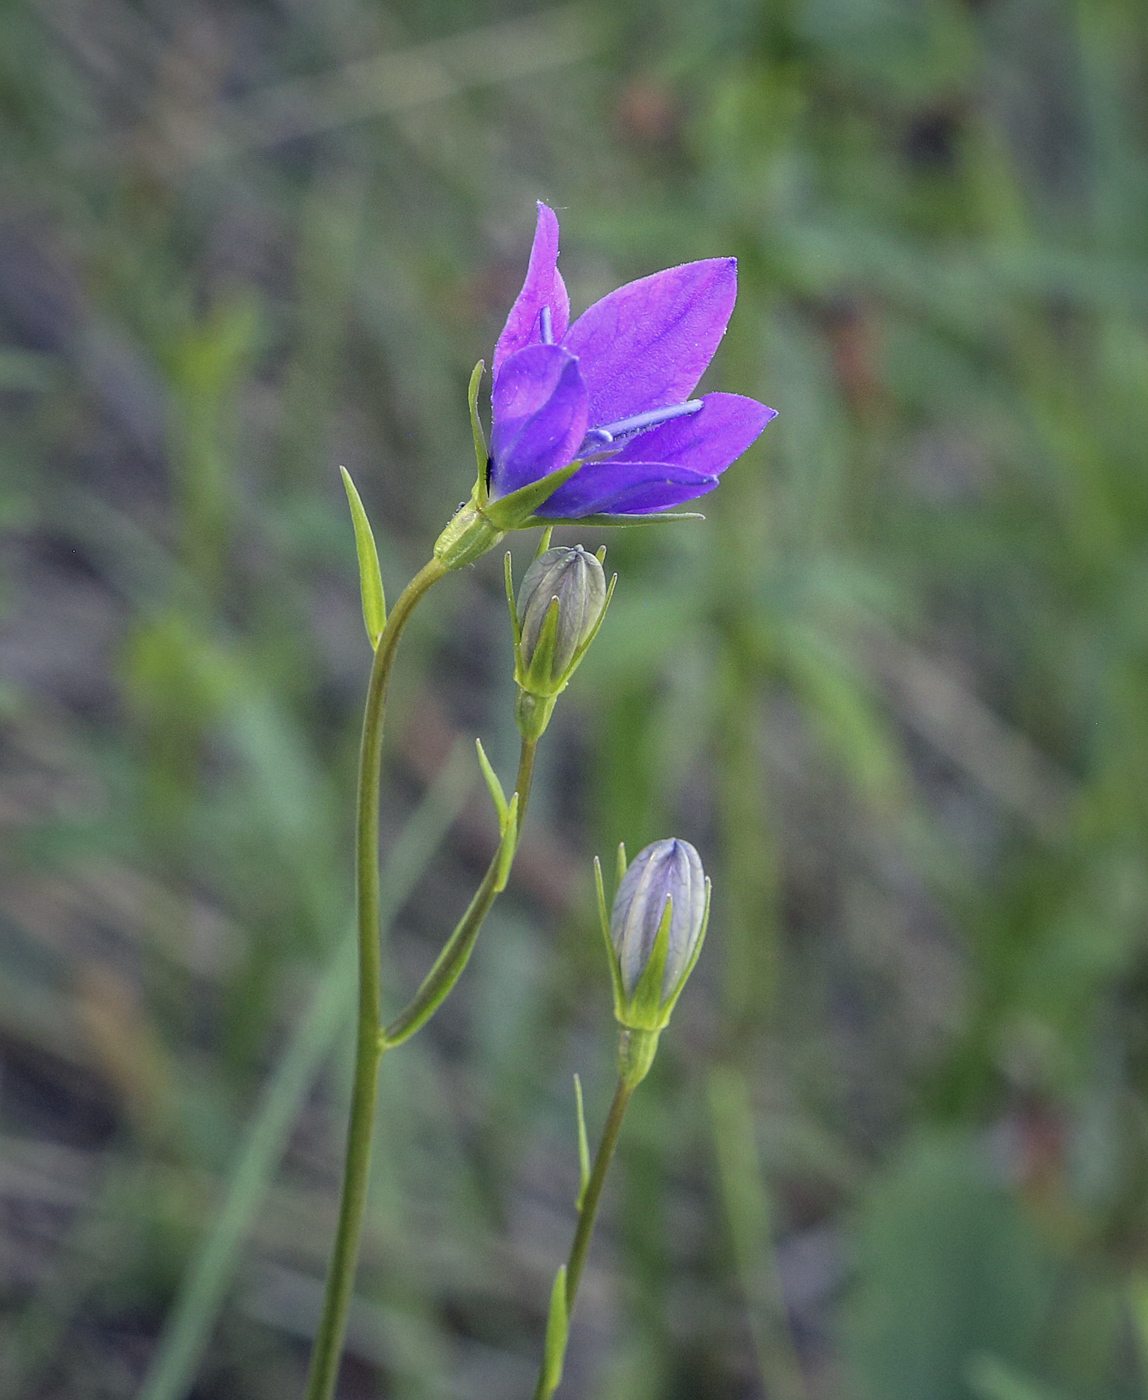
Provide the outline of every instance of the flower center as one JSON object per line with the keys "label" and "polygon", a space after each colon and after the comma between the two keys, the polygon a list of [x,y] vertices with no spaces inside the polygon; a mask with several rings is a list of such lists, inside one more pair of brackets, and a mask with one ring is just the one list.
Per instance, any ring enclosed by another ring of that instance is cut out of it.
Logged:
{"label": "flower center", "polygon": [[[690,400],[680,404],[652,410],[602,426],[588,429],[578,453],[579,456],[597,456],[609,451],[625,440],[675,418],[697,413],[703,406],[702,400]],[[550,305],[543,305],[539,313],[539,331],[542,344],[554,345],[552,311]]]}

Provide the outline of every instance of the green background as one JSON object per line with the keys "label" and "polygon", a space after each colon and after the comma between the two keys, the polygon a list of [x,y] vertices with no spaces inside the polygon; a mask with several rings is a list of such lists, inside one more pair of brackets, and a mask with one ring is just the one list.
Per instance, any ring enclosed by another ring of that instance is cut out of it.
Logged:
{"label": "green background", "polygon": [[[521,285],[538,198],[558,208],[574,311],[625,280],[698,256],[739,257],[739,306],[706,384],[767,401],[780,415],[705,504],[706,522],[628,533],[563,530],[559,542],[607,543],[620,580],[610,615],[547,732],[520,861],[458,990],[428,1030],[384,1064],[377,1165],[343,1394],[502,1400],[531,1393],[551,1279],[569,1244],[578,1179],[572,1074],[581,1075],[593,1135],[612,1089],[610,983],[594,924],[590,857],[673,834],[695,842],[716,885],[709,943],[629,1118],[575,1324],[563,1397],[613,1400],[1116,1400],[1148,1394],[1148,463],[1148,10],[1140,0],[625,0],[552,7],[414,0],[8,0],[0,15],[0,1397],[251,1398],[299,1395],[331,1228],[349,1071],[351,817],[358,716],[368,668],[339,463],[354,475],[375,525],[389,596],[410,577],[473,479],[464,387]],[[496,837],[471,748],[476,733],[508,783],[516,752],[501,550],[437,588],[401,651],[385,771],[389,1007],[414,986],[469,897]],[[520,575],[535,541],[513,542]]]}

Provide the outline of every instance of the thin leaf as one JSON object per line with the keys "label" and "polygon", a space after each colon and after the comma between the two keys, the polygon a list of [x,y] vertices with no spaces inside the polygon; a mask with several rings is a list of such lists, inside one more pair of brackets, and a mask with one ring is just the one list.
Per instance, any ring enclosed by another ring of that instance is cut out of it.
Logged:
{"label": "thin leaf", "polygon": [[515,792],[509,802],[505,826],[499,850],[499,859],[494,888],[499,894],[506,887],[517,846],[519,793]]}
{"label": "thin leaf", "polygon": [[547,1321],[541,1392],[545,1397],[554,1393],[561,1381],[568,1334],[568,1319],[566,1299],[566,1266],[561,1266],[558,1271],[552,1289]]}
{"label": "thin leaf", "polygon": [[501,833],[505,833],[507,817],[508,806],[502,786],[487,757],[480,739],[475,740],[480,767],[496,809]]}
{"label": "thin leaf", "polygon": [[374,536],[359,494],[347,470],[339,466],[353,520],[358,561],[364,623],[372,649],[376,648],[386,621],[385,597]]}
{"label": "thin leaf", "polygon": [[590,1151],[585,1121],[583,1093],[579,1074],[575,1073],[573,1077],[575,1091],[580,1179],[580,1185],[575,1207],[580,1210],[591,1173]]}

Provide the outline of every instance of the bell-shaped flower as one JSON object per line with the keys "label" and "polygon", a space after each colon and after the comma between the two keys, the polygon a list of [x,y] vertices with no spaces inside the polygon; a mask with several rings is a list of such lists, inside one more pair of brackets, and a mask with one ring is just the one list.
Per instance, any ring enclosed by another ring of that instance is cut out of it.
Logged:
{"label": "bell-shaped flower", "polygon": [[492,424],[484,513],[504,529],[524,523],[607,517],[601,523],[623,523],[679,506],[716,488],[721,474],[757,437],[776,412],[753,399],[721,392],[690,398],[725,332],[736,298],[736,259],[709,259],[671,268],[627,284],[604,297],[570,325],[568,296],[557,267],[559,222],[551,209],[541,204],[526,280],[497,343],[493,363]]}

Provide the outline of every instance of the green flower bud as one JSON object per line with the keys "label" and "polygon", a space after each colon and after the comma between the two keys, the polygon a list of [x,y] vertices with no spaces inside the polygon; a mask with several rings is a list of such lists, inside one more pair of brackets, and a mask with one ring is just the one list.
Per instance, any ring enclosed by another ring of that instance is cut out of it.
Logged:
{"label": "green flower bud", "polygon": [[634,1030],[660,1031],[665,1025],[701,950],[708,919],[710,887],[696,850],[687,842],[671,838],[649,845],[623,870],[608,921],[605,914],[605,898],[599,870],[599,896],[614,985],[616,1016],[622,1025]]}
{"label": "green flower bud", "polygon": [[520,690],[517,709],[519,726],[527,737],[538,737],[546,726],[556,696],[564,689],[598,630],[613,591],[614,580],[607,584],[600,558],[579,546],[545,549],[528,568],[515,603],[508,555],[507,560],[507,593],[515,634],[516,655],[515,678]]}
{"label": "green flower bud", "polygon": [[[562,688],[596,629],[606,605],[608,589],[601,561],[578,545],[571,548],[551,548],[538,557],[528,569],[519,592],[517,608],[520,630],[519,654],[524,674],[535,681],[534,693],[553,693]],[[548,614],[557,604],[557,618],[553,644],[543,660],[538,653]],[[536,657],[543,661],[540,667],[532,668]],[[532,669],[541,670],[542,675],[532,676]]]}

